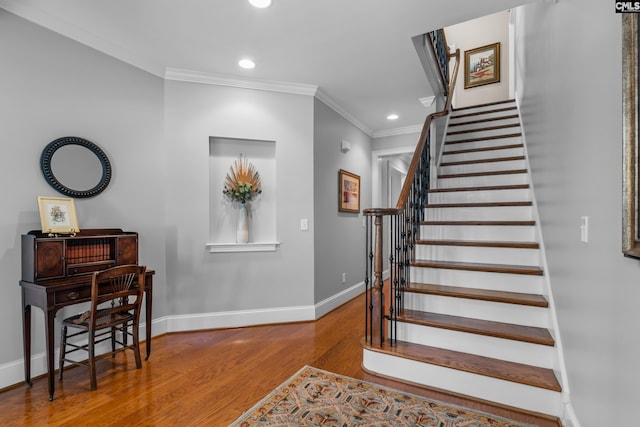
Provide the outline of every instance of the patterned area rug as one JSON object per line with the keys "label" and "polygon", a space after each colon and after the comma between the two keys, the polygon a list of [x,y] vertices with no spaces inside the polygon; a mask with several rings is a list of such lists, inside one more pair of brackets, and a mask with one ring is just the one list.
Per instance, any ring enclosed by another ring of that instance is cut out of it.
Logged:
{"label": "patterned area rug", "polygon": [[361,427],[376,426],[473,427],[534,427],[530,425],[457,406],[423,398],[374,384],[336,374],[311,367],[306,366],[263,399],[229,427],[262,426],[309,426],[338,427],[357,426]]}

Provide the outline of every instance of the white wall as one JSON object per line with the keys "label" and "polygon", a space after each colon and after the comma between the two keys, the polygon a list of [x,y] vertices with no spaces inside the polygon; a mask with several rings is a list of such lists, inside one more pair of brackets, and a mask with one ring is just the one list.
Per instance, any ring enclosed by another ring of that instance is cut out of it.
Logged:
{"label": "white wall", "polygon": [[[516,16],[516,91],[520,103],[549,269],[548,273],[554,294],[569,380],[571,403],[581,426],[633,425],[640,396],[640,371],[637,364],[640,344],[636,330],[640,322],[640,262],[622,256],[622,180],[621,15],[614,13],[613,3],[596,0],[561,0],[556,3],[540,2],[523,7]],[[589,243],[580,242],[580,218],[583,214],[589,217]]]}
{"label": "white wall", "polygon": [[[461,60],[456,85],[454,99],[454,107],[459,108],[471,105],[505,100],[509,98],[509,77],[510,72],[509,65],[509,12],[504,11],[455,25],[446,27],[445,32],[448,45],[455,45],[455,49],[460,49]],[[465,51],[492,44],[500,41],[500,53],[501,75],[500,82],[466,89],[464,83],[465,57]]]}

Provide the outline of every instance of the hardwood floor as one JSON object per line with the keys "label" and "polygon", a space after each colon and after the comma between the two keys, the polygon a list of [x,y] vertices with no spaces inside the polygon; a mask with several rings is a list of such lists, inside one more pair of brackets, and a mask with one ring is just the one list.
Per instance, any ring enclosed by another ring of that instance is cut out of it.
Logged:
{"label": "hardwood floor", "polygon": [[361,369],[362,351],[360,340],[363,334],[364,300],[362,295],[315,322],[260,326],[256,327],[169,334],[153,338],[153,353],[141,370],[136,370],[133,356],[130,352],[98,361],[98,391],[90,391],[88,371],[81,367],[65,370],[64,382],[57,382],[55,400],[48,402],[46,377],[36,379],[32,387],[20,384],[0,392],[0,426],[97,426],[118,425],[153,426],[226,426],[305,365],[308,365],[402,390],[423,396],[457,404],[545,427],[561,425],[554,418],[534,415],[382,378],[367,373]]}

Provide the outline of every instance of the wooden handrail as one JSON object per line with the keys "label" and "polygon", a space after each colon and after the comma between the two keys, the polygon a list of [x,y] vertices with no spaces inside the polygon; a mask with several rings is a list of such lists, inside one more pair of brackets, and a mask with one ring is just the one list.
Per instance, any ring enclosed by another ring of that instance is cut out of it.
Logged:
{"label": "wooden handrail", "polygon": [[413,156],[399,199],[396,206],[397,210],[403,210],[411,188],[412,182],[419,164],[421,154],[423,150],[432,121],[438,118],[444,117],[449,114],[452,101],[452,96],[457,77],[460,59],[460,51],[458,48],[455,53],[449,56],[456,58],[452,79],[449,85],[449,95],[444,109],[438,112],[428,115],[423,126],[420,137]]}
{"label": "wooden handrail", "polygon": [[[402,308],[401,302],[404,286],[410,282],[410,265],[414,255],[415,242],[428,192],[429,164],[428,142],[431,123],[435,119],[447,116],[450,110],[460,62],[460,53],[459,49],[453,54],[449,54],[448,58],[456,58],[444,110],[428,115],[425,120],[400,196],[395,208],[373,208],[365,209],[367,236],[365,247],[367,254],[365,282],[367,301],[365,328],[366,340],[372,345],[381,345],[386,341],[392,344],[397,333],[397,317]],[[383,277],[384,235],[383,230],[385,217],[389,217],[389,278],[386,291]],[[387,318],[392,328],[387,327]]]}
{"label": "wooden handrail", "polygon": [[449,95],[444,109],[438,112],[428,115],[424,122],[419,140],[414,152],[411,164],[409,168],[395,209],[388,209],[382,210],[378,208],[366,209],[364,214],[371,215],[392,215],[397,213],[404,209],[410,192],[412,183],[420,161],[420,156],[423,150],[432,121],[438,118],[445,117],[450,111],[452,100],[452,96],[455,86],[459,67],[460,57],[460,51],[458,48],[455,53],[448,56],[451,58],[455,57],[456,59],[452,75],[452,79],[449,85]]}

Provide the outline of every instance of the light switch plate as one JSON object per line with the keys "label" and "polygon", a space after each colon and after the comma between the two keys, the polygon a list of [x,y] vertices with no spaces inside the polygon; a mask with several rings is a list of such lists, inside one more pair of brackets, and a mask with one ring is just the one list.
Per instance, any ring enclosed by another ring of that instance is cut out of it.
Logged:
{"label": "light switch plate", "polygon": [[303,217],[300,221],[300,230],[303,231],[308,231],[309,227],[308,219],[304,218]]}

